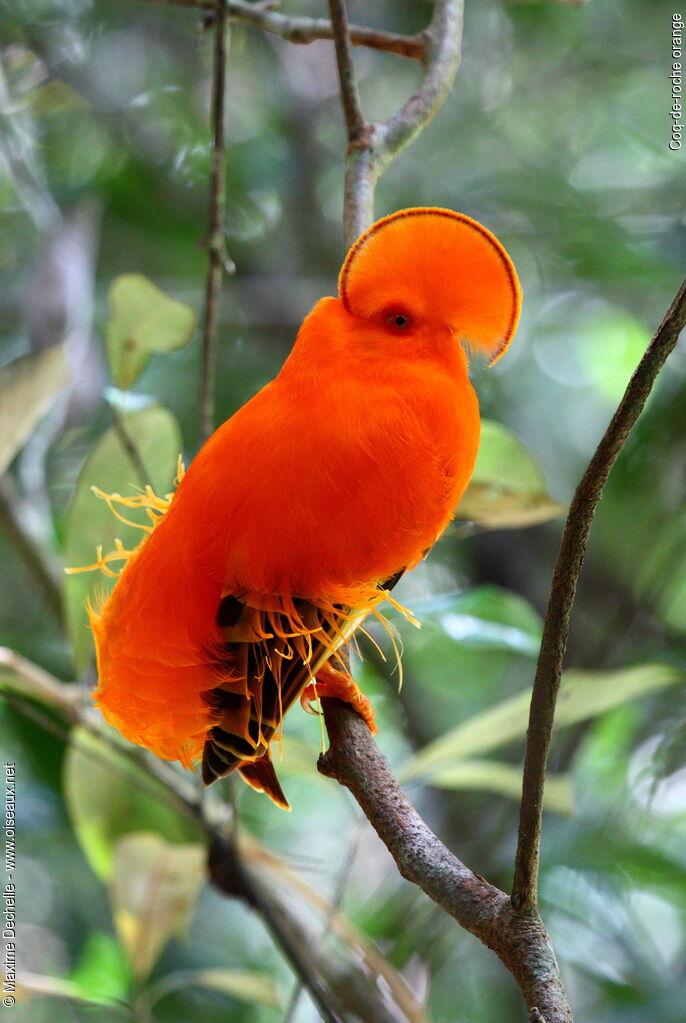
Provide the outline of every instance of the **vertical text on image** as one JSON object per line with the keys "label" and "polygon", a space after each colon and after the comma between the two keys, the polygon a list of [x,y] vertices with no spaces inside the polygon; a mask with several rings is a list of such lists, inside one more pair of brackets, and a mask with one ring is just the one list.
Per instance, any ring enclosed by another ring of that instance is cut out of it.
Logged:
{"label": "vertical text on image", "polygon": [[671,134],[669,149],[673,151],[680,150],[682,143],[682,134],[684,126],[682,120],[682,35],[684,27],[683,19],[681,13],[673,13],[672,18],[672,40],[671,49],[672,57],[670,78],[671,84],[671,97],[670,116],[672,120]]}
{"label": "vertical text on image", "polygon": [[8,1007],[15,1004],[16,980],[16,887],[14,880],[16,865],[16,769],[15,763],[5,763],[5,810],[3,823],[5,838],[5,880],[2,887],[3,906],[2,911],[3,920],[2,929],[3,951],[2,960],[3,966],[2,1005]]}

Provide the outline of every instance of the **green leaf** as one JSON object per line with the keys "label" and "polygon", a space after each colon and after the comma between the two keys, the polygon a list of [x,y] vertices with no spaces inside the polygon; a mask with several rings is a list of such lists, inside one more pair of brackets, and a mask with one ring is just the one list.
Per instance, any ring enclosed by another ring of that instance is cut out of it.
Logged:
{"label": "green leaf", "polygon": [[[90,488],[97,486],[109,493],[132,494],[134,487],[149,483],[159,496],[172,491],[181,444],[179,427],[171,413],[161,408],[150,408],[133,413],[123,421],[125,431],[149,477],[143,480],[120,434],[115,427],[108,430],[91,451],[80,473],[66,520],[65,562],[70,569],[86,566],[95,562],[97,546],[101,544],[105,552],[114,548],[115,538],[120,538],[126,548],[134,548],[145,534],[120,522],[110,511],[105,502],[95,497]],[[86,599],[110,590],[113,582],[95,571],[68,576],[65,581],[65,613],[77,671],[83,670],[93,655],[93,645],[85,609]]]}
{"label": "green leaf", "polygon": [[115,924],[135,976],[139,979],[147,977],[170,938],[183,930],[206,875],[206,849],[201,843],[173,845],[153,833],[137,833],[122,837],[116,845],[111,894]]}
{"label": "green leaf", "polygon": [[475,755],[480,755],[502,746],[526,733],[531,692],[526,690],[491,707],[473,716],[421,749],[400,771],[400,776],[404,779],[420,776],[429,781],[437,771]]}
{"label": "green leaf", "polygon": [[142,993],[142,998],[149,1007],[174,990],[191,986],[204,987],[227,995],[252,1005],[260,1005],[278,1010],[281,1004],[277,988],[274,981],[269,975],[257,971],[222,968],[209,968],[201,970],[179,971],[161,978]]}
{"label": "green leaf", "polygon": [[170,298],[147,278],[139,274],[124,274],[115,279],[110,290],[110,314],[106,330],[106,349],[114,384],[125,390],[130,389],[145,368],[153,352],[177,350],[189,341],[195,329],[195,314],[190,305]]}
{"label": "green leaf", "polygon": [[483,419],[480,449],[472,479],[458,506],[457,517],[491,529],[517,528],[547,521],[564,513],[565,507],[550,497],[543,474],[530,454],[514,434],[499,423]]}
{"label": "green leaf", "polygon": [[101,738],[81,728],[72,729],[64,767],[63,788],[65,800],[73,828],[82,850],[94,872],[104,881],[112,877],[114,866],[114,849],[120,838],[132,832],[154,831],[171,842],[187,842],[196,839],[198,832],[190,821],[166,801],[164,789],[150,777],[125,754]]}
{"label": "green leaf", "polygon": [[650,342],[650,333],[643,324],[622,309],[601,305],[587,313],[578,324],[579,357],[591,381],[613,407],[619,403],[632,374]]}
{"label": "green leaf", "polygon": [[[403,644],[402,661],[406,678],[419,678],[433,698],[425,704],[426,724],[435,734],[445,727],[446,715],[455,715],[455,679],[459,678],[462,713],[467,715],[483,707],[489,690],[499,687],[514,658],[535,658],[539,649],[542,625],[540,616],[534,607],[522,597],[504,588],[489,585],[471,588],[466,591],[410,601],[411,608],[421,622],[421,629],[400,627]],[[373,625],[370,631],[385,649],[390,667],[394,664],[393,651],[387,648],[381,631]]]}
{"label": "green leaf", "polygon": [[[542,630],[542,622],[536,610],[521,596],[501,587],[490,585],[484,585],[471,588],[461,593],[432,598],[414,603],[413,610],[421,620],[423,628],[429,623],[440,627],[449,638],[467,646],[501,649],[535,657],[539,649]],[[421,636],[421,632],[410,634],[407,641],[411,647],[416,639]]]}
{"label": "green leaf", "polygon": [[99,931],[93,931],[87,937],[76,965],[68,978],[82,993],[83,997],[96,1001],[103,999],[110,1000],[125,1000],[129,994],[131,974],[121,946],[112,935]]}
{"label": "green leaf", "polygon": [[[400,771],[403,780],[420,776],[429,782],[436,773],[470,757],[488,752],[524,736],[527,730],[531,692],[527,689],[472,717],[423,748]],[[663,664],[645,664],[611,671],[592,671],[570,670],[564,673],[555,720],[555,728],[567,726],[599,715],[609,709],[683,680],[686,676],[674,666]]]}
{"label": "green leaf", "polygon": [[21,989],[22,995],[29,998],[33,995],[39,996],[60,998],[78,1004],[91,1007],[95,1005],[125,1013],[125,1017],[130,1019],[130,1012],[126,1007],[107,997],[90,994],[77,983],[68,979],[30,973],[23,971],[17,986]]}
{"label": "green leaf", "polygon": [[607,671],[571,669],[565,672],[559,696],[555,723],[562,727],[598,716],[608,710],[686,679],[685,673],[671,664],[648,663],[625,668]]}
{"label": "green leaf", "polygon": [[[436,787],[455,790],[476,790],[487,791],[519,801],[522,793],[522,768],[499,761],[480,759],[474,759],[456,763],[438,770],[431,775],[430,784]],[[564,815],[572,814],[573,809],[573,799],[571,775],[547,775],[544,793],[544,809]]]}
{"label": "green leaf", "polygon": [[72,87],[58,78],[54,78],[37,87],[30,90],[23,99],[23,103],[34,116],[39,116],[87,109],[87,103]]}
{"label": "green leaf", "polygon": [[4,472],[30,435],[35,425],[47,410],[55,396],[70,381],[63,346],[57,345],[19,358],[0,369],[0,475]]}

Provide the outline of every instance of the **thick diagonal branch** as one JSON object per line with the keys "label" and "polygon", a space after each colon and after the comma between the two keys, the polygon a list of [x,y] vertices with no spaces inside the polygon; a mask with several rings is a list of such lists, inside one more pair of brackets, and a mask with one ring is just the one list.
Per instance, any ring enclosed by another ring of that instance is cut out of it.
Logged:
{"label": "thick diagonal branch", "polygon": [[[376,965],[369,948],[352,940],[348,955],[331,955],[331,946],[321,942],[314,947],[310,920],[298,913],[288,892],[310,891],[306,885],[298,884],[278,858],[227,831],[228,806],[204,800],[188,776],[150,754],[141,760],[141,750],[113,738],[92,706],[87,687],[61,681],[12,650],[0,647],[0,694],[19,711],[67,741],[70,726],[77,725],[97,736],[105,747],[113,746],[122,758],[128,757],[135,785],[192,819],[209,846],[209,867],[212,884],[227,897],[241,899],[261,917],[284,956],[318,1008],[321,1019],[329,1023],[341,1023],[354,1017],[364,1023],[391,1023],[398,1020],[397,1010],[406,1011],[407,1019],[423,1019],[414,998],[391,967],[381,958],[382,967]],[[377,969],[388,985],[385,991],[369,983],[369,970]],[[347,942],[352,931],[343,929],[344,919],[336,917],[336,926]],[[325,899],[312,903],[325,915],[331,912]],[[265,876],[265,865],[274,871],[271,884]],[[89,754],[98,762],[98,750],[89,746]],[[111,756],[101,762],[111,769]]]}
{"label": "thick diagonal branch", "polygon": [[524,765],[523,792],[512,899],[518,908],[534,908],[536,904],[544,780],[572,608],[592,520],[611,470],[642,410],[664,363],[676,344],[680,333],[686,323],[686,280],[684,280],[630,381],[624,395],[575,492],[569,511],[554,572],[533,689]]}
{"label": "thick diagonal branch", "polygon": [[318,766],[321,773],[334,778],[349,789],[392,856],[402,876],[416,884],[437,904],[496,953],[515,978],[530,1009],[537,1008],[547,1023],[572,1023],[572,1014],[564,992],[554,952],[544,926],[537,913],[517,913],[505,893],[474,873],[449,851],[425,823],[401,789],[363,720],[346,704],[325,697],[322,702],[331,749],[320,756]]}

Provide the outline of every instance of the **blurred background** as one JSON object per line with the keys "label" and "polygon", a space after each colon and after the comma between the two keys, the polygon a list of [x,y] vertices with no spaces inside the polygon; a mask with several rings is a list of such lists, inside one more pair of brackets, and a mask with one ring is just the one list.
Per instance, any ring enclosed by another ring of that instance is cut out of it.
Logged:
{"label": "blurred background", "polygon": [[[392,166],[376,192],[378,216],[408,205],[446,205],[479,219],[502,240],[518,268],[525,294],[522,324],[507,356],[492,371],[475,364],[473,378],[488,425],[483,455],[463,516],[396,594],[424,622],[421,631],[397,621],[404,649],[404,687],[382,634],[386,664],[370,644],[358,675],[380,718],[379,743],[430,825],[470,867],[505,889],[511,882],[526,705],[564,510],[645,346],[671,301],[686,266],[685,153],[669,151],[672,7],[661,0],[595,0],[582,4],[467,2],[463,57],[454,91],[433,124]],[[82,599],[98,579],[61,573],[94,560],[96,543],[124,535],[88,487],[116,490],[140,482],[120,441],[123,424],[158,492],[169,491],[180,450],[188,463],[199,445],[200,315],[202,310],[210,155],[208,120],[212,39],[196,9],[137,0],[4,0],[0,5],[1,400],[6,401],[0,504],[0,642],[63,681],[95,679]],[[575,611],[544,826],[542,906],[578,1019],[594,1023],[684,1023],[686,1009],[686,699],[686,356],[682,345],[670,360],[611,478],[595,520]],[[18,705],[7,665],[0,719],[0,748],[17,769],[19,964],[25,976],[12,1017],[17,1023],[137,1022],[308,1023],[320,1017],[305,994],[289,1013],[294,976],[257,916],[202,885],[202,853],[194,827],[140,786],[126,761],[93,749],[37,703]],[[298,46],[237,23],[231,29],[227,98],[227,245],[238,270],[223,286],[216,392],[218,424],[275,374],[312,302],[333,291],[343,253],[341,224],[344,139],[331,44]],[[232,802],[256,865],[301,917],[309,940],[337,967],[361,971],[388,1002],[388,1019],[464,1023],[526,1019],[518,989],[494,956],[404,881],[345,791],[316,774],[319,722],[294,710],[287,720],[282,778],[295,812],[286,815],[236,781],[211,797]],[[410,60],[357,48],[356,60],[367,119],[388,117],[417,85],[420,67]],[[431,5],[413,0],[349,1],[350,20],[410,35],[427,24]],[[115,362],[127,317],[157,302],[165,324],[130,374]],[[181,878],[167,915],[158,903],[160,874]],[[325,3],[287,1],[286,11],[325,17]],[[70,373],[66,389],[53,348],[63,341]],[[331,931],[329,902],[341,909],[350,929]]]}

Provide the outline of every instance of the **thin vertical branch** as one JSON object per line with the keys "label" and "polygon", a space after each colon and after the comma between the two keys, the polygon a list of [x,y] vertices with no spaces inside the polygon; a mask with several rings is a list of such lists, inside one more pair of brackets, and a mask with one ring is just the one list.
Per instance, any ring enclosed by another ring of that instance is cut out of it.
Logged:
{"label": "thin vertical branch", "polygon": [[119,408],[113,406],[113,423],[115,431],[125,452],[129,458],[135,472],[139,478],[139,484],[144,488],[149,484],[152,478],[145,465],[140,452],[137,446],[128,431],[125,417]]}
{"label": "thin vertical branch", "polygon": [[361,137],[366,125],[362,111],[354,64],[345,0],[328,0],[330,16],[334,39],[337,61],[341,98],[346,124],[349,145]]}
{"label": "thin vertical branch", "polygon": [[357,237],[372,223],[373,215],[374,189],[378,175],[372,171],[366,176],[351,172],[360,166],[361,159],[366,164],[373,158],[370,143],[372,128],[365,121],[362,111],[355,71],[351,40],[344,0],[329,0],[329,8],[336,53],[342,106],[346,123],[348,145],[346,149],[344,183],[344,212],[343,225],[345,246],[349,248]]}
{"label": "thin vertical branch", "polygon": [[211,120],[213,128],[213,140],[208,229],[206,239],[209,262],[206,281],[203,323],[201,392],[200,399],[200,441],[207,440],[214,428],[214,391],[216,352],[216,339],[221,288],[224,272],[232,273],[235,267],[226,254],[224,225],[225,217],[225,93],[228,25],[225,0],[218,0],[215,9]]}
{"label": "thin vertical branch", "polygon": [[52,556],[26,526],[25,517],[22,513],[23,503],[9,473],[0,477],[0,531],[4,532],[14,548],[42,590],[48,607],[58,622],[62,623],[64,613],[61,578]]}
{"label": "thin vertical branch", "polygon": [[512,899],[516,909],[534,910],[537,903],[538,872],[540,853],[543,790],[554,716],[569,628],[569,622],[593,516],[610,472],[643,408],[658,375],[686,323],[686,280],[684,280],[629,383],[623,397],[576,490],[569,511],[554,572],[533,689],[524,765],[523,789]]}

